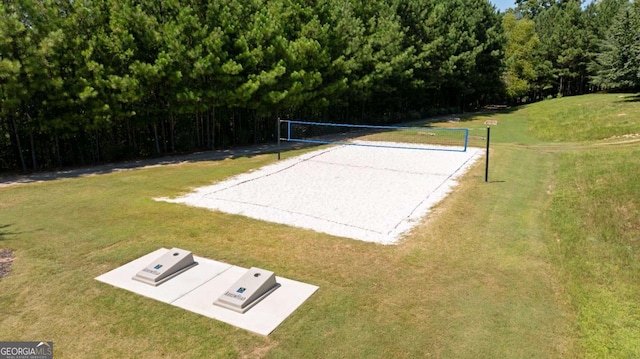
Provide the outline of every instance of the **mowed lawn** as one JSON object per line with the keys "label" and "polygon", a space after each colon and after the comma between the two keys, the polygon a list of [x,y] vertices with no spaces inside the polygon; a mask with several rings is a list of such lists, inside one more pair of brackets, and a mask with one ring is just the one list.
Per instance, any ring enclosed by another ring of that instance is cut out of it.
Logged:
{"label": "mowed lawn", "polygon": [[[0,188],[0,247],[12,250],[15,257],[10,275],[0,280],[0,341],[54,341],[55,358],[564,358],[640,357],[640,180],[640,103],[637,96],[616,94],[570,97],[509,109],[504,112],[463,117],[460,122],[436,124],[472,128],[473,143],[481,145],[488,119],[499,121],[492,129],[490,181],[486,184],[481,160],[461,180],[457,188],[399,245],[386,247],[242,217],[152,200],[156,197],[170,197],[276,161],[273,154],[214,161],[203,161]],[[277,275],[320,286],[319,290],[267,338],[97,281],[95,277],[161,247],[190,249],[196,255],[245,267],[256,266],[274,271]],[[301,151],[289,151],[284,156],[295,156]]]}

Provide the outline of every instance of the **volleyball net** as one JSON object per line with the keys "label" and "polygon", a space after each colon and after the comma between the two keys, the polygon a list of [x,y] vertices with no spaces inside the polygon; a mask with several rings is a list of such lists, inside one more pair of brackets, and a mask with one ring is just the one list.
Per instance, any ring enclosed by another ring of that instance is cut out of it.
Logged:
{"label": "volleyball net", "polygon": [[448,128],[364,125],[311,122],[288,120],[279,120],[278,127],[278,141],[284,141],[320,144],[354,145],[361,146],[445,151],[466,152],[469,138],[469,130],[464,128]]}

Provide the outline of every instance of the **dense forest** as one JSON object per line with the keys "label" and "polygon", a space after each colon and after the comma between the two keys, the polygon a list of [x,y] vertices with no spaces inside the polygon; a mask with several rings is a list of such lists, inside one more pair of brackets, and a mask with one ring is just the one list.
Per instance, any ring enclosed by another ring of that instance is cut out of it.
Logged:
{"label": "dense forest", "polygon": [[330,122],[385,123],[443,113],[472,110],[491,103],[519,103],[609,89],[638,89],[640,82],[640,2],[625,0],[600,0],[586,5],[578,0],[516,0],[516,8],[500,14],[487,0],[245,0],[4,0],[0,2],[0,171],[27,171],[88,164],[198,150],[225,148],[274,140],[278,117]]}

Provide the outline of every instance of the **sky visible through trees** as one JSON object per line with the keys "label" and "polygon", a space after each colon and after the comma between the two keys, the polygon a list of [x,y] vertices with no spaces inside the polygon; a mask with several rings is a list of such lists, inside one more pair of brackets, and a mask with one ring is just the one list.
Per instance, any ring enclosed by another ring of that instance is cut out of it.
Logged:
{"label": "sky visible through trees", "polygon": [[516,7],[515,6],[515,4],[513,0],[491,0],[491,3],[495,5],[497,9],[501,11],[501,12],[505,12],[507,9]]}

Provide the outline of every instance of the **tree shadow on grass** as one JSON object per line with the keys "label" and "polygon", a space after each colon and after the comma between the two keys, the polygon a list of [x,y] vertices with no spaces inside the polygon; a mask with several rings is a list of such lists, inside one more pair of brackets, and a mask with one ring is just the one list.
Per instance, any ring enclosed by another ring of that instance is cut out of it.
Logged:
{"label": "tree shadow on grass", "polygon": [[621,102],[640,102],[640,93],[633,95],[629,95],[625,96],[620,99]]}
{"label": "tree shadow on grass", "polygon": [[7,236],[18,234],[17,232],[13,232],[8,230],[8,228],[12,225],[8,224],[4,224],[6,225],[0,225],[0,241],[2,241],[8,239]]}
{"label": "tree shadow on grass", "polygon": [[[326,142],[312,143],[289,141],[284,141],[278,146],[275,142],[271,143],[233,148],[222,150],[214,150],[178,155],[171,155],[155,158],[150,158],[76,168],[72,168],[23,174],[0,174],[0,188],[11,185],[50,181],[69,178],[76,178],[94,175],[106,174],[155,166],[170,165],[208,161],[215,161],[245,157],[251,157],[266,154],[271,154],[310,147],[320,146]],[[430,128],[433,124],[449,122],[467,122],[473,120],[480,115],[489,115],[501,113],[509,113],[517,110],[519,106],[495,106],[485,108],[480,111],[429,117],[424,119],[409,121],[400,121],[396,126],[405,126]],[[346,141],[361,136],[382,132],[395,131],[394,126],[390,124],[390,129],[365,129],[361,128],[346,132],[337,133],[320,138],[328,143]],[[0,226],[0,240],[3,232],[6,226]]]}
{"label": "tree shadow on grass", "polygon": [[[0,174],[0,188],[11,185],[50,181],[69,178],[76,178],[94,175],[106,174],[155,166],[170,165],[207,161],[215,161],[234,158],[247,157],[251,157],[263,154],[274,154],[278,152],[277,144],[273,143],[268,144],[241,147],[223,150],[215,150],[179,155],[170,155],[162,157],[134,160],[122,162],[82,167],[15,175],[4,175]],[[281,151],[293,150],[309,146],[308,144],[288,144],[281,144]]]}

